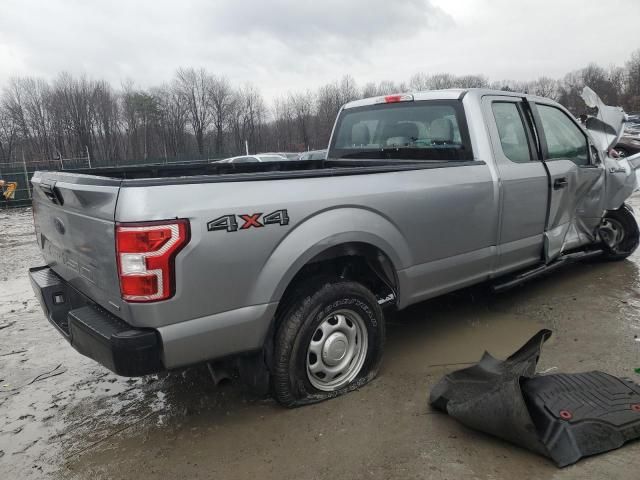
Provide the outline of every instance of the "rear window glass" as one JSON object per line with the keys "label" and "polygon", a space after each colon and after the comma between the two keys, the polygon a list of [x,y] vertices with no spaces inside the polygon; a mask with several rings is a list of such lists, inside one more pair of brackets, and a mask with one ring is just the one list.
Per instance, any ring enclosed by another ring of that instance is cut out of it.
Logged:
{"label": "rear window glass", "polygon": [[502,149],[505,156],[514,162],[521,163],[530,162],[531,156],[523,118],[521,116],[518,107],[516,103],[506,102],[493,102],[492,107]]}
{"label": "rear window glass", "polygon": [[376,105],[343,110],[338,120],[332,146],[331,158],[379,158],[407,160],[470,160],[472,156],[461,106],[459,102],[433,101],[421,101]]}

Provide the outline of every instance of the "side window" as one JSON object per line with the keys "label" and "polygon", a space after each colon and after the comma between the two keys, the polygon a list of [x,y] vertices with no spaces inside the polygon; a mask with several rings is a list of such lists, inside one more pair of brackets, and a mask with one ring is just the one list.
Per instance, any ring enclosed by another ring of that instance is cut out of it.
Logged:
{"label": "side window", "polygon": [[505,156],[514,162],[523,163],[531,161],[532,159],[523,119],[516,103],[510,102],[493,102],[492,108],[496,123],[502,149]]}
{"label": "side window", "polygon": [[549,153],[549,159],[568,159],[578,165],[589,165],[588,144],[587,139],[583,133],[579,128],[564,112],[557,108],[551,106],[538,104],[537,108],[540,115]]}

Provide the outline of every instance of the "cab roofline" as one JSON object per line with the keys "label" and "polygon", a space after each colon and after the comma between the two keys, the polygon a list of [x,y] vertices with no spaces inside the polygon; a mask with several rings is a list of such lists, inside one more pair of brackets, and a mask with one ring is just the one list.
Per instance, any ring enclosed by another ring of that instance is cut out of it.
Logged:
{"label": "cab roofline", "polygon": [[[501,96],[528,97],[527,98],[543,100],[538,96],[523,93],[482,88],[469,88],[467,89],[459,88],[453,89],[433,90],[414,92],[408,92],[400,93],[400,95],[408,94],[413,96],[413,101],[436,100],[454,100],[463,98],[467,94],[479,97],[490,95]],[[386,95],[377,96],[353,101],[345,104],[343,108],[347,109],[384,103],[383,99]],[[542,99],[547,101],[550,99]]]}

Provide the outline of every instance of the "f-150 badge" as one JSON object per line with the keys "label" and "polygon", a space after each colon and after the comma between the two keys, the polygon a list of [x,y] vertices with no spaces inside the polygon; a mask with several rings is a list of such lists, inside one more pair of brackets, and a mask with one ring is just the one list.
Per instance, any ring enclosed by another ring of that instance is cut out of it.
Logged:
{"label": "f-150 badge", "polygon": [[207,223],[207,227],[208,231],[213,231],[224,230],[228,232],[234,232],[240,230],[247,230],[253,228],[261,228],[270,225],[278,225],[285,226],[289,224],[289,217],[286,209],[281,209],[268,214],[258,213],[231,215],[223,215]]}

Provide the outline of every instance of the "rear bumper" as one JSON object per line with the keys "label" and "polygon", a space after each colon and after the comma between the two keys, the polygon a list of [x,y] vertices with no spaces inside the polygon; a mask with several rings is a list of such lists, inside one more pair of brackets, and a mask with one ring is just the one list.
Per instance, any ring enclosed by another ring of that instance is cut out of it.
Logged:
{"label": "rear bumper", "polygon": [[29,274],[33,289],[47,318],[69,343],[80,353],[100,363],[118,375],[127,376],[139,376],[166,370],[162,362],[162,344],[157,330],[135,328],[105,310],[76,290],[46,266],[29,269]]}

